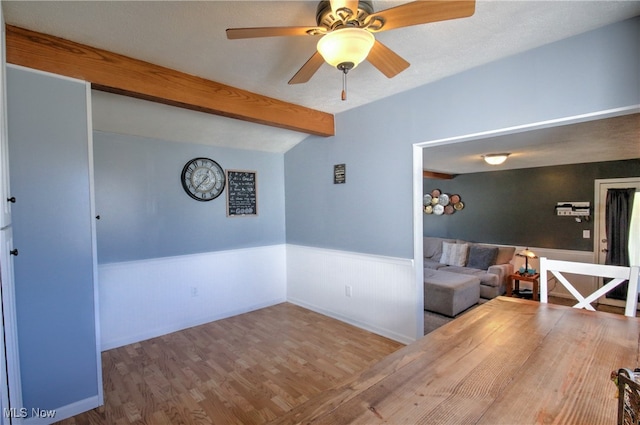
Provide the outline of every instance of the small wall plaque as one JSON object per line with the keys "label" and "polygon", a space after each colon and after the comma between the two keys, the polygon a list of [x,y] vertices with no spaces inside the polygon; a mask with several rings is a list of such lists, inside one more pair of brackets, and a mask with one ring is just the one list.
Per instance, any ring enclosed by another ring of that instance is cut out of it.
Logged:
{"label": "small wall plaque", "polygon": [[346,181],[346,164],[336,164],[338,165],[334,165],[334,184],[344,184]]}

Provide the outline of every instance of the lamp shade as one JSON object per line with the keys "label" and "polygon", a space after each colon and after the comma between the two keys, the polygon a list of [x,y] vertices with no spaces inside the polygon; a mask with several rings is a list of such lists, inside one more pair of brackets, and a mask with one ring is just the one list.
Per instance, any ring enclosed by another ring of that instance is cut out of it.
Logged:
{"label": "lamp shade", "polygon": [[516,255],[521,257],[525,257],[533,259],[538,258],[536,254],[528,248],[525,249],[517,253]]}
{"label": "lamp shade", "polygon": [[368,31],[361,28],[342,28],[330,32],[322,37],[317,44],[317,49],[327,63],[337,68],[340,64],[353,64],[350,68],[354,68],[360,63],[365,60],[374,44],[375,40],[374,36]]}
{"label": "lamp shade", "polygon": [[484,158],[485,162],[491,165],[497,165],[501,164],[505,162],[510,153],[498,153],[496,154],[489,154],[483,155],[483,160]]}
{"label": "lamp shade", "polygon": [[521,274],[533,274],[535,273],[535,269],[530,268],[528,263],[529,259],[533,259],[538,258],[536,254],[528,248],[525,248],[525,249],[517,253],[516,256],[523,257],[525,258],[525,264],[524,268],[521,268],[520,271]]}

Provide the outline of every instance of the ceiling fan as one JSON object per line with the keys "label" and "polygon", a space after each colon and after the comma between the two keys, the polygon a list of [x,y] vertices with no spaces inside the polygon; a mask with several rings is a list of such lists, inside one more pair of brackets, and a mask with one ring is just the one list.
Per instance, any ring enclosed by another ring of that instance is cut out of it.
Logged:
{"label": "ceiling fan", "polygon": [[316,15],[317,26],[234,28],[226,29],[227,39],[237,39],[282,36],[322,36],[317,45],[317,50],[290,80],[289,84],[307,83],[325,61],[343,72],[343,83],[342,100],[346,100],[346,74],[366,59],[387,77],[392,78],[407,68],[409,63],[375,38],[374,33],[403,27],[472,16],[475,11],[475,0],[418,0],[374,13],[372,0],[321,0],[318,5]]}

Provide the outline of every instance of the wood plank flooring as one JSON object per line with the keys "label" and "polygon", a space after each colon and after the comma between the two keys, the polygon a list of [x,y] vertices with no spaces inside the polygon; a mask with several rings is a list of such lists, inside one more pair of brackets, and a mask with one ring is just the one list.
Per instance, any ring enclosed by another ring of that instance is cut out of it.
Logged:
{"label": "wood plank flooring", "polygon": [[278,305],[104,352],[102,356],[105,406],[60,422],[64,425],[187,424],[263,424],[277,418],[323,391],[347,381],[404,345],[288,303]]}

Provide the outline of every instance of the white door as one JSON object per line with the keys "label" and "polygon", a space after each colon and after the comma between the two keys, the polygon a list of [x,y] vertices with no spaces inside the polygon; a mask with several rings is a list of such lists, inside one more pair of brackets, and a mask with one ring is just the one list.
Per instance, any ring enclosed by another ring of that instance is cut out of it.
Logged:
{"label": "white door", "polygon": [[[606,224],[605,217],[607,192],[609,189],[636,188],[636,194],[632,211],[632,226],[640,226],[640,177],[633,178],[611,179],[601,179],[595,181],[595,227],[594,231],[596,238],[595,242],[596,256],[599,264],[605,264],[608,247],[606,232]],[[630,237],[631,255],[631,265],[640,265],[640,231],[632,229]],[[625,302],[621,300],[617,300],[605,297],[601,297],[598,303],[624,307]],[[600,281],[598,286],[602,286],[602,281]]]}
{"label": "white door", "polygon": [[6,102],[6,71],[5,24],[0,0],[0,142],[0,424],[16,424],[21,421],[11,409],[19,409],[22,405],[21,386],[18,357],[17,336],[17,326],[16,322],[12,259],[10,254],[13,250],[11,222],[11,203],[6,201],[11,197],[9,186],[8,159]]}
{"label": "white door", "polygon": [[18,424],[20,420],[18,413],[22,405],[21,385],[19,367],[19,356],[17,342],[17,335],[14,297],[12,261],[9,254],[13,248],[11,226],[0,230],[0,335],[1,338],[0,345],[0,387],[2,409],[0,419],[0,424]]}

